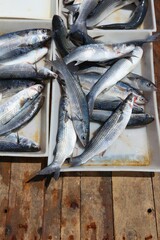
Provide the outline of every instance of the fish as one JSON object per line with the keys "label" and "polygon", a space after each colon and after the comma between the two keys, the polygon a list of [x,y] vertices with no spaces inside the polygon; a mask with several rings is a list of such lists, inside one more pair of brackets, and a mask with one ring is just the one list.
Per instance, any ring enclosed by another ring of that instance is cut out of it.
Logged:
{"label": "fish", "polygon": [[38,82],[34,80],[17,79],[7,79],[5,80],[0,80],[0,100],[6,98],[10,97],[15,94],[24,89],[36,84]]}
{"label": "fish", "polygon": [[39,96],[33,98],[28,101],[28,105],[24,106],[19,113],[18,113],[8,122],[4,125],[0,125],[0,136],[3,136],[11,133],[16,131],[20,129],[30,122],[36,115],[39,112],[43,105],[45,98],[42,94],[37,95]]}
{"label": "fish", "polygon": [[123,79],[122,78],[122,82],[126,83],[127,84],[128,84],[135,89],[140,90],[145,92],[149,92],[156,91],[157,89],[156,85],[148,79],[144,78],[144,77],[139,75],[132,72],[130,73]]}
{"label": "fish", "polygon": [[91,89],[88,95],[87,96],[89,111],[90,117],[91,115],[93,110],[94,104],[94,102],[98,95],[105,90],[105,91],[110,89],[112,86],[125,77],[128,73],[132,71],[140,61],[143,55],[143,49],[140,47],[136,47],[133,51],[131,57],[127,58],[123,58],[119,60],[106,71],[106,73],[104,73],[98,81]]}
{"label": "fish", "polygon": [[155,35],[149,36],[145,39],[141,39],[133,40],[121,43],[111,44],[98,43],[94,44],[90,44],[82,46],[79,46],[66,56],[64,58],[65,63],[68,64],[72,62],[76,62],[75,65],[78,65],[84,62],[103,62],[119,58],[125,56],[130,53],[138,46],[142,47],[144,43],[151,43],[149,42],[159,41],[160,35],[160,33],[156,33]]}
{"label": "fish", "polygon": [[[131,116],[131,117],[127,125],[127,128],[136,128],[146,126],[148,124],[152,123],[154,120],[154,116],[151,115],[147,113],[136,114],[132,113]],[[97,110],[93,110],[92,116],[91,117],[91,121],[93,121],[101,123],[105,122],[111,115],[112,113],[112,111]]]}
{"label": "fish", "polygon": [[57,49],[60,55],[63,57],[70,53],[75,47],[75,46],[70,40],[68,36],[68,33],[62,18],[59,16],[58,15],[54,15],[52,19],[52,24],[53,36],[56,46]]}
{"label": "fish", "polygon": [[38,79],[42,80],[45,79],[49,79],[56,78],[57,76],[56,74],[47,68],[45,67],[39,67],[35,65],[27,63],[23,63],[21,64],[5,65],[0,65],[0,79]]}
{"label": "fish", "polygon": [[33,98],[39,95],[42,91],[44,87],[40,84],[36,84],[36,85],[31,86],[19,92],[8,99],[3,103],[0,104],[0,126],[4,126],[6,124],[16,115],[22,110],[22,108],[28,105],[28,101]]}
{"label": "fish", "polygon": [[40,151],[40,147],[39,144],[38,144],[32,140],[29,139],[23,136],[20,136],[15,133],[11,133],[11,134],[5,137],[1,137],[0,140],[0,152],[31,152],[35,152]]}
{"label": "fish", "polygon": [[78,75],[85,74],[89,73],[88,74],[94,73],[96,74],[103,75],[106,71],[106,70],[110,68],[110,66],[103,67],[97,66],[90,66],[92,67],[82,68],[84,69],[80,69],[75,73]]}
{"label": "fish", "polygon": [[44,57],[48,52],[48,48],[47,47],[44,47],[36,49],[30,51],[30,52],[23,54],[17,57],[16,55],[15,57],[5,60],[0,60],[0,66],[1,64],[4,65],[11,65],[15,64],[28,63],[32,64],[36,63]]}
{"label": "fish", "polygon": [[102,29],[126,29],[124,30],[134,29],[138,28],[143,22],[147,12],[148,8],[148,0],[141,0],[136,8],[134,12],[131,16],[128,22],[124,23],[119,23],[104,25],[97,26],[97,28]]}
{"label": "fish", "polygon": [[93,10],[98,3],[99,0],[83,0],[83,1],[78,10],[79,12],[79,14],[76,20],[72,26],[71,26],[69,34],[70,37],[73,42],[73,43],[77,44],[77,43],[81,45],[82,44],[88,44],[96,42],[87,34],[86,24],[86,20],[91,11]]}
{"label": "fish", "polygon": [[82,153],[78,156],[74,157],[70,160],[71,166],[72,167],[78,166],[84,164],[93,157],[107,150],[115,141],[122,133],[125,129],[127,125],[130,118],[132,112],[133,102],[134,98],[132,94],[129,94],[122,104],[120,104],[118,108],[115,111],[108,119],[100,129],[91,140]]}
{"label": "fish", "polygon": [[[57,58],[57,60],[51,62],[52,65],[55,70],[62,75],[61,79],[63,79],[64,85],[65,83],[66,93],[69,99],[71,107],[71,116],[76,133],[78,137],[78,138],[84,147],[88,143],[89,137],[89,117],[88,106],[87,102],[86,97],[81,88],[81,87],[72,74],[62,59]],[[62,80],[59,80],[60,84],[62,84]]]}
{"label": "fish", "polygon": [[53,160],[50,165],[38,172],[34,178],[41,175],[45,176],[48,175],[53,175],[54,179],[58,180],[60,173],[61,167],[65,160],[69,157],[70,157],[73,152],[76,142],[77,137],[74,129],[73,124],[70,113],[70,103],[65,93],[61,97],[59,111],[59,119],[57,137],[55,150],[53,156]]}
{"label": "fish", "polygon": [[[108,100],[107,101],[99,97],[95,100],[94,107],[94,109],[101,110],[114,111],[120,104],[121,102],[122,104],[122,100],[118,99],[120,100],[116,100],[112,101]],[[136,114],[144,113],[144,108],[141,106],[134,103],[132,110],[133,113],[138,113]]]}
{"label": "fish", "polygon": [[123,7],[131,4],[135,2],[135,0],[104,0],[100,1],[96,8],[93,11],[87,19],[86,24],[88,28],[92,28],[102,21],[111,14],[119,9],[123,8]]}
{"label": "fish", "polygon": [[38,29],[30,29],[7,33],[0,36],[0,60],[3,61],[7,59],[10,59],[14,57],[17,57],[23,54],[27,53],[32,50],[39,47],[44,46],[44,44],[50,40],[51,40],[51,31],[50,29],[40,28]]}

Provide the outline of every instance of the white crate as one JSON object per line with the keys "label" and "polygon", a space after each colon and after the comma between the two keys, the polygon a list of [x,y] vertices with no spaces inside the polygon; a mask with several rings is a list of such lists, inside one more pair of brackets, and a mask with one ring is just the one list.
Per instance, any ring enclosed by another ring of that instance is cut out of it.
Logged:
{"label": "white crate", "polygon": [[[145,111],[155,116],[155,120],[150,124],[145,127],[137,129],[127,129],[107,151],[103,157],[99,156],[94,158],[83,165],[78,167],[71,168],[66,164],[63,166],[62,171],[146,171],[160,171],[160,163],[159,159],[160,153],[160,133],[158,113],[157,106],[156,93],[154,92],[146,95],[149,100],[145,107]],[[53,151],[56,142],[56,138],[58,122],[58,114],[60,95],[60,91],[58,83],[56,81],[53,83],[52,96],[52,108],[51,121],[50,142],[50,146],[48,162],[49,163],[52,161]],[[155,82],[154,77],[153,55],[153,51],[152,44],[146,44],[143,46],[144,54],[140,64],[136,68],[133,72],[140,74],[145,77],[149,78],[153,82]],[[105,32],[103,38],[102,36],[102,41],[106,43],[114,43],[127,41],[137,39],[147,38],[151,34],[148,32],[141,32],[141,34],[136,30],[129,33],[125,31],[122,33],[118,31],[109,31]],[[91,127],[91,135],[99,125],[92,122]],[[74,155],[79,155],[83,150],[77,146]],[[92,36],[99,35],[100,31],[92,31]]]}

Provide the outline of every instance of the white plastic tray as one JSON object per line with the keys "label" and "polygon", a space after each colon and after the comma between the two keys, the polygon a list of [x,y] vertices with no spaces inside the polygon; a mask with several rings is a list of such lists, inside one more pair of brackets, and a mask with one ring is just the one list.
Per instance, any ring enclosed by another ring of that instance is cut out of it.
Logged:
{"label": "white plastic tray", "polygon": [[[110,148],[106,151],[105,155],[101,156],[95,157],[90,161],[86,164],[78,167],[71,168],[66,164],[63,166],[62,171],[146,171],[160,171],[160,162],[159,158],[160,154],[160,133],[159,122],[156,97],[156,92],[145,95],[150,100],[145,107],[146,112],[153,114],[155,118],[154,122],[147,126],[139,129],[128,129],[124,131],[124,132]],[[59,86],[56,80],[53,84],[52,93],[52,107],[51,122],[50,141],[50,145],[48,163],[52,161],[53,150],[55,146],[56,140],[57,129],[58,121],[58,112],[60,95]],[[136,68],[134,72],[142,75],[150,79],[154,82],[153,50],[152,48],[152,44],[147,44],[143,46],[144,54],[140,64]],[[144,32],[138,33],[140,32],[134,31],[130,32],[130,34],[124,31],[123,33],[115,31],[106,32],[102,39],[106,43],[113,43],[136,39],[146,38],[151,33]],[[74,152],[74,155],[79,155],[82,150],[77,145]],[[91,135],[99,125],[91,123]],[[95,31],[91,33],[93,36],[99,35],[99,31],[95,32]]]}
{"label": "white plastic tray", "polygon": [[[156,23],[154,5],[154,0],[148,0],[149,6],[148,5],[148,10],[144,21],[142,25],[137,29],[135,30],[140,31],[156,31]],[[109,24],[117,22],[126,22],[131,14],[133,9],[128,7],[119,10],[109,16],[102,22],[101,21],[102,26],[104,24]],[[66,18],[62,12],[63,8],[64,10],[63,0],[59,0],[59,5],[58,9],[59,14],[63,19],[65,22],[66,23],[67,23]],[[131,30],[122,30],[125,31],[133,31]],[[105,30],[103,31],[107,31],[109,30]],[[121,29],[120,31],[122,31]]]}
{"label": "white plastic tray", "polygon": [[12,18],[31,19],[46,19],[50,20],[55,12],[56,12],[57,2],[57,0],[29,0],[25,1],[19,0],[12,0],[14,1],[8,0],[4,0],[6,1],[0,0],[0,18]]}
{"label": "white plastic tray", "polygon": [[[40,111],[32,121],[23,128],[22,129],[18,131],[19,135],[22,135],[40,144],[41,150],[38,152],[28,152],[24,153],[12,152],[0,152],[0,156],[13,156],[20,157],[18,156],[29,157],[43,157],[48,156],[48,149],[49,127],[49,115],[50,93],[50,81],[47,80],[47,84],[43,92],[44,97],[45,95],[45,100],[42,108]],[[0,20],[0,34],[21,30],[32,28],[43,28],[41,27],[50,28],[51,24],[46,22],[33,20],[34,21],[22,20],[8,20],[2,19],[4,20]],[[42,59],[39,65],[45,66],[45,63]],[[48,54],[47,58],[51,58],[51,55],[52,49],[50,49],[50,53]]]}

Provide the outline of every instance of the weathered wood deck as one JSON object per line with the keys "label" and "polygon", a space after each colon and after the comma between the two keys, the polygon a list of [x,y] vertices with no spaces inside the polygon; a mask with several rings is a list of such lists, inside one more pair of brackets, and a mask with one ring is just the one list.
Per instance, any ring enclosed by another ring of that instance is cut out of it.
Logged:
{"label": "weathered wood deck", "polygon": [[[44,164],[46,159],[39,159],[32,161],[32,159],[21,159],[1,158],[0,167],[0,240],[37,240],[41,239],[46,240],[116,240],[160,240],[160,174],[144,173],[91,173],[63,174],[58,182],[52,180],[47,190],[42,182],[38,182],[27,184],[25,183],[29,176],[40,169]],[[160,104],[160,43],[154,43],[155,74],[158,88],[158,100]],[[158,29],[160,32],[160,0],[155,0],[155,5]]]}

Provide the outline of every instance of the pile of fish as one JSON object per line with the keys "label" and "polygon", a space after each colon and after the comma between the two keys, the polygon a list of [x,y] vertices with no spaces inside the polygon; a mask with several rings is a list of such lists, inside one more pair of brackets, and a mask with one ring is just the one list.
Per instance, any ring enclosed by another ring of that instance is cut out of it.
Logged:
{"label": "pile of fish", "polygon": [[[145,39],[131,41],[113,44],[99,43],[94,43],[83,45],[76,47],[69,37],[65,24],[60,16],[56,15],[52,18],[53,36],[59,56],[55,61],[50,62],[54,70],[58,76],[57,79],[61,88],[61,98],[59,108],[59,121],[56,146],[53,155],[53,160],[51,164],[39,172],[30,180],[35,180],[39,177],[44,177],[48,176],[53,177],[57,180],[59,177],[61,168],[65,160],[68,159],[71,167],[78,166],[84,164],[95,156],[107,150],[123,132],[126,127],[131,128],[143,127],[150,123],[154,120],[154,116],[144,112],[144,106],[148,101],[143,94],[147,92],[151,93],[156,90],[156,85],[149,80],[132,72],[141,61],[144,52],[143,45],[160,39],[160,32]],[[90,135],[90,123],[95,121],[102,124],[91,139]],[[71,157],[75,148],[76,143],[81,144],[83,150],[81,154],[75,157]]]}
{"label": "pile of fish", "polygon": [[[87,28],[90,29],[96,28],[101,29],[135,29],[141,26],[145,18],[148,8],[148,0],[91,0],[76,0],[72,1],[68,0],[63,0],[64,9],[61,11],[66,15],[68,24],[68,28],[70,28],[70,35],[73,39],[77,39],[74,43],[77,43],[78,39],[81,43],[92,43],[93,39],[87,34]],[[103,20],[107,23],[107,18],[115,12],[120,9],[126,8],[130,8],[134,10],[133,11],[130,17],[127,22],[123,23],[102,24]]]}
{"label": "pile of fish", "polygon": [[45,86],[45,82],[42,80],[55,78],[56,74],[47,68],[38,66],[38,62],[48,53],[51,37],[51,30],[47,29],[29,29],[8,33],[0,36],[0,151],[13,151],[18,152],[39,151],[40,149],[39,143],[33,141],[22,136],[19,136],[16,132],[23,127],[33,119],[39,111],[43,105],[45,98],[43,95],[43,90]]}

